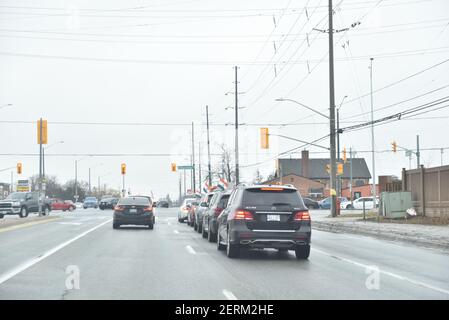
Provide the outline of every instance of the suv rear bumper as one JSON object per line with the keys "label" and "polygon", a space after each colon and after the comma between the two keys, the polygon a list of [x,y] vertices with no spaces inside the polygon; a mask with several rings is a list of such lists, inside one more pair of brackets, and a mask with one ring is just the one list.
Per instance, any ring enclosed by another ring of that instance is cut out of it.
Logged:
{"label": "suv rear bumper", "polygon": [[309,245],[311,242],[311,229],[310,225],[306,225],[297,230],[259,230],[257,231],[246,228],[246,226],[234,226],[229,233],[231,243],[254,248],[265,248],[288,249],[293,249],[299,245]]}
{"label": "suv rear bumper", "polygon": [[113,223],[118,224],[125,225],[129,224],[130,225],[149,225],[154,223],[154,215],[153,213],[149,214],[135,215],[130,215],[119,213],[114,213],[113,219]]}

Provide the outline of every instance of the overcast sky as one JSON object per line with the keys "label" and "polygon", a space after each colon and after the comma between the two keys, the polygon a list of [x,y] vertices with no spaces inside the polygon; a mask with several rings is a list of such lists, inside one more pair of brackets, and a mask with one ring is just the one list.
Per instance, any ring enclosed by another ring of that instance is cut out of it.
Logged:
{"label": "overcast sky", "polygon": [[[22,162],[24,177],[38,173],[38,163],[36,139],[36,120],[41,117],[49,121],[49,145],[63,141],[47,150],[46,171],[63,182],[74,178],[74,161],[79,158],[79,179],[87,181],[89,166],[92,172],[92,183],[96,186],[98,179],[117,189],[121,184],[120,163],[127,163],[126,185],[135,193],[178,196],[178,173],[170,172],[170,163],[187,164],[191,161],[190,123],[195,122],[195,152],[198,159],[198,142],[202,145],[202,169],[206,169],[205,106],[209,104],[213,166],[218,161],[219,145],[225,143],[231,150],[234,146],[233,113],[234,95],[225,93],[234,90],[234,66],[238,64],[240,117],[241,180],[251,180],[258,167],[264,176],[274,171],[274,159],[278,153],[300,146],[298,142],[272,137],[269,151],[259,148],[259,127],[268,125],[271,132],[310,142],[329,133],[328,119],[289,102],[275,102],[280,97],[293,99],[328,114],[329,98],[327,34],[313,29],[327,30],[327,1],[313,0],[242,0],[90,1],[1,0],[0,7],[0,106],[14,104],[0,109],[0,129],[1,143],[0,170]],[[441,63],[449,58],[449,2],[445,0],[335,0],[334,29],[350,29],[335,34],[335,96],[337,107],[347,94],[340,115],[342,128],[370,120],[370,57],[373,57],[373,79],[375,119],[413,108],[449,96],[449,62]],[[449,107],[375,127],[376,175],[399,175],[402,167],[409,168],[409,160],[402,151],[395,154],[381,151],[390,150],[392,141],[405,148],[416,148],[416,135],[420,134],[421,148],[448,148]],[[341,135],[341,146],[358,151],[357,157],[365,157],[371,170],[371,130],[366,128]],[[440,151],[422,150],[422,163],[426,166],[440,166]],[[328,157],[320,148],[308,147],[312,157]],[[10,182],[10,171],[0,172],[0,181]],[[442,156],[445,165],[449,163],[449,148]],[[443,102],[423,112],[446,106]],[[327,139],[319,143],[324,146],[330,145]],[[136,156],[139,154],[159,154],[155,156]]]}

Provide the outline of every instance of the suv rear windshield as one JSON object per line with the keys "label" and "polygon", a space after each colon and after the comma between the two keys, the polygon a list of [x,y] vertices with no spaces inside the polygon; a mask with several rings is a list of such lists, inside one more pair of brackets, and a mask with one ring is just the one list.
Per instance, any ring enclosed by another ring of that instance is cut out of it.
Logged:
{"label": "suv rear windshield", "polygon": [[243,206],[267,206],[284,205],[288,205],[292,207],[303,207],[303,202],[299,194],[296,190],[292,189],[284,189],[280,191],[271,190],[253,189],[246,189],[243,194],[242,203]]}
{"label": "suv rear windshield", "polygon": [[124,198],[119,200],[118,205],[143,205],[148,206],[150,203],[148,199],[143,197],[137,197],[133,198]]}

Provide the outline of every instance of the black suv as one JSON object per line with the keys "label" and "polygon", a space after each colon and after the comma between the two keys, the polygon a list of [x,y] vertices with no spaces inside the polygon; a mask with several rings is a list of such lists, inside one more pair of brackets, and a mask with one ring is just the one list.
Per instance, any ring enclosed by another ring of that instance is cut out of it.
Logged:
{"label": "black suv", "polygon": [[217,249],[222,250],[226,249],[227,256],[231,258],[238,257],[241,247],[256,248],[275,248],[280,251],[295,250],[297,259],[307,259],[310,253],[311,233],[311,220],[308,210],[296,188],[283,185],[267,185],[243,186],[239,185],[233,190],[226,209],[218,216],[218,226]]}
{"label": "black suv", "polygon": [[217,191],[213,196],[209,203],[209,207],[205,210],[203,214],[202,233],[203,238],[207,238],[209,242],[215,242],[217,237],[217,229],[218,231],[217,222],[217,218],[222,212],[226,208],[230,195],[230,191]]}
{"label": "black suv", "polygon": [[119,198],[115,198],[111,197],[112,198],[103,198],[100,200],[99,207],[101,210],[108,209],[114,209],[114,208],[117,204],[119,200]]}
{"label": "black suv", "polygon": [[[27,217],[29,213],[39,213],[39,200],[38,192],[15,192],[8,195],[6,199],[0,201],[0,218],[3,218],[4,215],[13,215],[18,214],[22,218]],[[51,210],[51,199],[44,199],[42,203],[42,211],[44,215],[48,215]]]}

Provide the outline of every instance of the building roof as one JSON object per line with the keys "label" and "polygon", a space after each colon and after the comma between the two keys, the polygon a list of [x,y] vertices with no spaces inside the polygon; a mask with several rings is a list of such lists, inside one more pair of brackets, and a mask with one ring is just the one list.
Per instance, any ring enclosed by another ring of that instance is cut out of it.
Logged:
{"label": "building roof", "polygon": [[[309,158],[308,171],[308,178],[313,179],[329,179],[329,174],[326,170],[326,166],[330,163],[330,160],[325,158]],[[296,158],[294,159],[278,159],[281,171],[283,176],[291,174],[302,176],[302,158]],[[352,173],[353,179],[370,179],[371,175],[364,158],[353,158]],[[349,161],[343,165],[343,174],[341,177],[345,179],[350,179],[350,165]]]}

